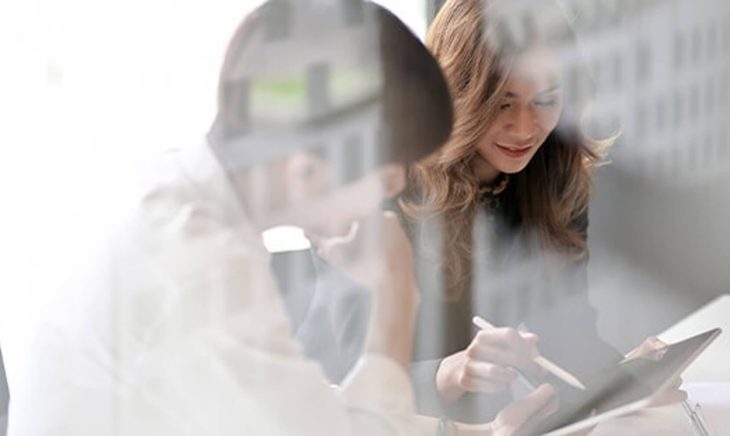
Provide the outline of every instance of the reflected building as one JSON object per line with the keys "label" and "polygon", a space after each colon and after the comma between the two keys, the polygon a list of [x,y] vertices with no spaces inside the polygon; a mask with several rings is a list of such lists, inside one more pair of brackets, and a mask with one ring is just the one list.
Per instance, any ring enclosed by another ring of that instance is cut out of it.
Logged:
{"label": "reflected building", "polygon": [[[296,133],[291,137],[298,143],[306,143],[309,151],[328,162],[326,175],[320,172],[322,165],[300,160],[300,165],[283,169],[281,177],[296,178],[294,185],[310,196],[331,186],[340,186],[363,175],[368,169],[377,166],[378,152],[385,147],[379,110],[372,110],[373,102],[380,98],[382,83],[381,64],[377,61],[378,41],[373,10],[358,1],[333,2],[330,13],[338,15],[337,19],[321,17],[324,24],[313,23],[311,14],[297,13],[295,8],[308,8],[308,1],[295,2],[273,2],[266,6],[277,8],[265,33],[266,41],[255,55],[258,63],[249,71],[244,71],[246,92],[230,92],[226,95],[245,95],[243,99],[235,103],[248,121],[250,134],[266,136],[267,132],[293,128]],[[309,317],[317,279],[309,244],[302,233],[294,233],[288,227],[267,231],[264,242],[272,255],[272,267],[295,330]],[[315,40],[327,36],[327,43],[312,43],[303,51],[303,40]],[[299,53],[299,59],[292,59],[292,53]],[[249,149],[243,159],[251,159]],[[265,147],[274,146],[271,142],[261,145]],[[286,143],[279,137],[277,144]],[[359,155],[360,159],[352,159],[352,155]],[[300,21],[306,16],[310,21]]]}
{"label": "reflected building", "polygon": [[[575,19],[575,24],[593,73],[597,100],[589,117],[588,132],[599,137],[621,132],[610,156],[614,164],[635,175],[664,184],[691,184],[714,178],[718,173],[727,172],[730,162],[729,126],[725,121],[728,108],[730,80],[730,5],[722,0],[683,1],[679,0],[632,1],[628,0],[574,0],[563,2]],[[581,84],[571,80],[568,75],[569,98],[581,94]]]}
{"label": "reflected building", "polygon": [[[606,314],[602,321],[603,332],[615,343],[628,345],[648,333],[661,331],[716,295],[728,291],[727,249],[730,238],[726,223],[730,213],[726,199],[730,195],[730,129],[727,120],[730,80],[730,4],[722,0],[658,0],[654,1],[606,0],[574,0],[564,2],[574,14],[577,28],[593,71],[597,100],[587,122],[589,132],[606,136],[618,130],[621,134],[608,156],[613,163],[600,172],[591,208],[592,296],[599,306],[617,309],[620,314]],[[568,80],[571,94],[580,86]]]}
{"label": "reflected building", "polygon": [[[300,18],[305,15],[289,9],[309,7],[306,0],[294,6],[287,2],[272,2],[266,6],[276,9],[265,33],[266,40],[253,56],[257,62],[241,62],[242,68],[238,73],[244,78],[245,93],[226,92],[223,97],[245,95],[240,101],[232,102],[249,125],[245,134],[297,129],[296,141],[309,143],[308,149],[329,160],[336,170],[331,179],[332,184],[339,184],[347,179],[362,174],[363,168],[373,166],[381,135],[376,129],[379,123],[374,111],[360,111],[356,109],[377,99],[381,90],[380,63],[372,61],[378,41],[373,17],[367,17],[373,10],[366,10],[360,2],[344,1],[330,7],[328,16],[319,17],[326,27],[311,20],[305,22]],[[361,150],[362,159],[356,162],[343,160],[342,143]],[[301,48],[303,39],[312,42],[305,50],[293,50],[292,46]],[[332,22],[338,23],[336,29],[332,28]],[[299,57],[292,57],[291,53],[298,53]],[[327,127],[323,129],[320,123],[325,123]],[[343,120],[342,113],[348,113]]]}
{"label": "reflected building", "polygon": [[[725,121],[730,99],[730,3],[721,0],[555,0],[573,22],[582,48],[579,53],[568,47],[560,56],[567,61],[565,67],[566,96],[569,102],[577,103],[591,92],[596,98],[586,119],[586,131],[598,138],[620,134],[610,156],[614,164],[641,177],[663,183],[693,183],[714,177],[730,168],[730,125]],[[428,0],[428,17],[432,19],[446,0]],[[526,12],[539,19],[544,13],[537,2],[527,2]],[[588,84],[580,71],[587,61],[593,77]]]}

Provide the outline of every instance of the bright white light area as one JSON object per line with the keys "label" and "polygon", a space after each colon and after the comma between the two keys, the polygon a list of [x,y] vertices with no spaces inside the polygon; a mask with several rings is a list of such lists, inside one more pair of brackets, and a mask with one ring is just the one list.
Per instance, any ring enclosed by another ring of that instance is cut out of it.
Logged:
{"label": "bright white light area", "polygon": [[243,16],[262,1],[254,0],[167,1],[163,0],[5,0],[0,3],[0,53],[4,53],[0,82],[0,194],[3,202],[3,218],[0,227],[0,260],[4,266],[0,279],[0,340],[11,387],[24,376],[25,358],[29,339],[47,312],[61,313],[63,309],[48,302],[53,298],[63,301],[66,286],[85,265],[101,262],[94,254],[110,228],[124,215],[139,185],[134,182],[143,162],[165,150],[201,140],[214,114],[218,71],[227,42]]}
{"label": "bright white light area", "polygon": [[278,253],[290,251],[306,250],[311,247],[310,241],[306,238],[302,229],[290,226],[280,226],[264,231],[262,235],[264,245],[269,253]]}
{"label": "bright white light area", "polygon": [[[0,278],[0,345],[3,349],[11,385],[24,366],[23,358],[29,337],[45,311],[59,309],[45,303],[50,295],[63,294],[62,286],[94,252],[110,229],[124,215],[139,186],[134,182],[142,164],[164,150],[201,141],[215,113],[217,75],[228,40],[243,17],[263,0],[125,0],[3,0],[0,4],[0,51],[3,55],[3,67],[0,71],[0,193],[3,203],[3,219],[0,228],[0,260],[4,268]],[[426,21],[423,0],[380,1],[404,19],[421,36]],[[303,235],[287,230],[270,237],[273,250],[304,248]]]}

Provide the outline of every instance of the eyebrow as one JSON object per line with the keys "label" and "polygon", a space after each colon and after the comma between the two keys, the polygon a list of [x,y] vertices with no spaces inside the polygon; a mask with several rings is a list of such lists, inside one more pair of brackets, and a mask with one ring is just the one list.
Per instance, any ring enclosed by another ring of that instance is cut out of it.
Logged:
{"label": "eyebrow", "polygon": [[[560,85],[554,85],[544,90],[537,93],[536,96],[541,96],[552,93],[557,91],[561,89]],[[507,92],[505,95],[506,98],[517,98],[520,97],[516,94],[512,92]]]}

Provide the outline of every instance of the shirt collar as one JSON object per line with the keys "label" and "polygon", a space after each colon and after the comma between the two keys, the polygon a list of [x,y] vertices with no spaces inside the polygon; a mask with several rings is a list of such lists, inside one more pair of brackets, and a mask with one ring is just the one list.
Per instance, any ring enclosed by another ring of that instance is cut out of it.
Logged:
{"label": "shirt collar", "polygon": [[266,251],[260,234],[255,229],[245,209],[245,200],[236,193],[229,176],[207,142],[203,140],[198,142],[191,146],[185,147],[178,151],[178,159],[184,172],[204,197],[213,201],[245,234],[247,239],[251,239],[255,246],[268,255]]}

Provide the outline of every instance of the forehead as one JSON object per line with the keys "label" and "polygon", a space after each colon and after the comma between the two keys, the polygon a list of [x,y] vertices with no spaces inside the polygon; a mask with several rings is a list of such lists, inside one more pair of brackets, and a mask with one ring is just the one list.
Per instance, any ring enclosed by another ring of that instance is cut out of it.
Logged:
{"label": "forehead", "polygon": [[508,93],[519,95],[526,93],[539,93],[560,84],[561,79],[559,59],[552,50],[544,45],[535,45],[517,56],[510,72],[507,82],[507,89]]}

